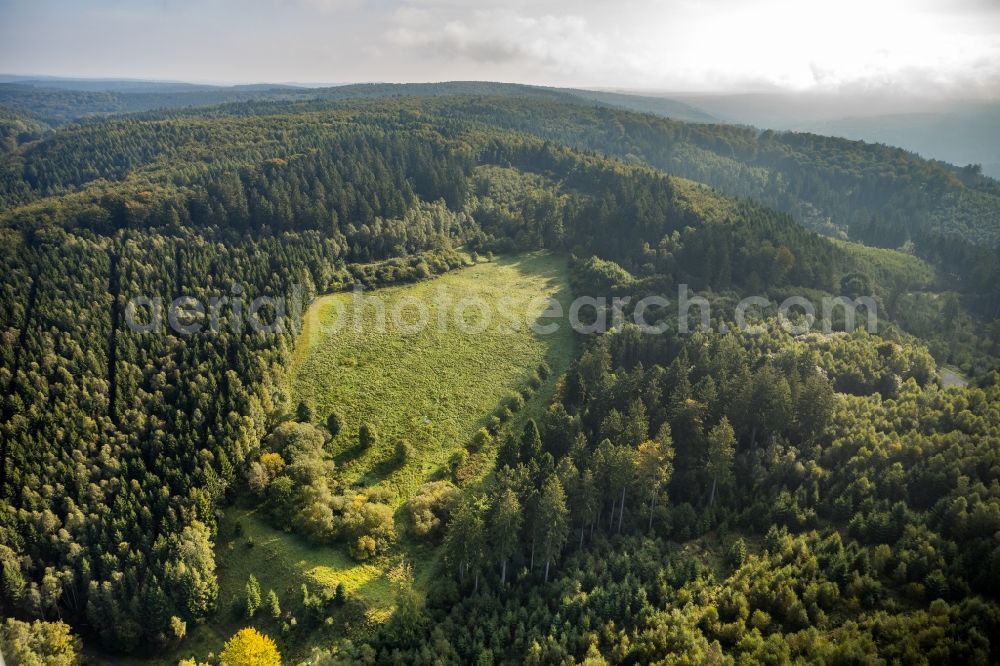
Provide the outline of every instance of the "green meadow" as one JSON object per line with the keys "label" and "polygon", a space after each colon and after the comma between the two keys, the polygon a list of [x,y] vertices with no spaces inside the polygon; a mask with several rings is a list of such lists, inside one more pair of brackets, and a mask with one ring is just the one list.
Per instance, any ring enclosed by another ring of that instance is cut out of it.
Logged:
{"label": "green meadow", "polygon": [[[341,484],[381,489],[397,507],[448,462],[449,456],[469,442],[506,397],[525,387],[544,360],[553,370],[536,395],[548,396],[559,373],[567,366],[572,354],[573,336],[565,321],[553,335],[537,335],[529,327],[547,307],[539,298],[556,297],[568,312],[569,300],[565,259],[537,253],[479,263],[428,281],[366,293],[363,307],[353,293],[339,293],[320,298],[309,308],[288,375],[288,385],[293,404],[310,403],[322,422],[333,409],[343,416],[343,428],[330,446]],[[363,421],[375,425],[379,444],[360,452],[357,434]],[[409,441],[415,453],[401,467],[394,462],[394,445],[400,438]],[[536,398],[531,406],[536,412],[545,405]]]}
{"label": "green meadow", "polygon": [[897,250],[867,246],[860,243],[829,239],[852,256],[860,270],[876,280],[880,285],[903,285],[909,290],[921,290],[930,289],[935,281],[935,270],[928,262],[913,255]]}

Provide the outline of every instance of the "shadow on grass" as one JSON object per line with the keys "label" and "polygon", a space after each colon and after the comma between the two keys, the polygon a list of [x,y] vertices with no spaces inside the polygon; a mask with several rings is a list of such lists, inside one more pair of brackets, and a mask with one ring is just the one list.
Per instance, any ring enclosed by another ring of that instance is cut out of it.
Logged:
{"label": "shadow on grass", "polygon": [[337,468],[346,467],[350,463],[357,461],[365,452],[367,448],[358,443],[353,444],[353,445],[343,449],[333,455],[333,461]]}
{"label": "shadow on grass", "polygon": [[394,455],[377,463],[361,478],[360,483],[365,486],[370,486],[375,485],[389,478],[393,473],[402,469],[406,466],[406,461],[400,461]]}

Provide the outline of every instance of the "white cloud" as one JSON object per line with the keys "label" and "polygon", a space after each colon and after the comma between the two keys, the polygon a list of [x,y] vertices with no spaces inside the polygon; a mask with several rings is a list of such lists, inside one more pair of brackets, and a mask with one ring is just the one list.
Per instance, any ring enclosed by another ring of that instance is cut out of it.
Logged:
{"label": "white cloud", "polygon": [[448,20],[436,25],[435,15],[422,11],[407,11],[397,14],[396,21],[401,24],[387,32],[389,40],[395,44],[419,51],[425,55],[464,59],[483,64],[513,62],[538,65],[559,70],[570,69],[583,69],[595,63],[610,50],[606,38],[591,31],[584,17],[573,15],[555,16],[551,15],[527,16],[508,9],[491,9],[472,12],[469,16]]}
{"label": "white cloud", "polygon": [[48,73],[242,81],[419,81],[470,78],[562,85],[671,90],[728,90],[773,89],[826,91],[879,89],[958,95],[1000,95],[1000,2],[996,0],[566,0],[152,0],[141,2],[131,0],[0,0],[5,6],[0,23],[0,59],[10,71]]}
{"label": "white cloud", "polygon": [[481,2],[472,7],[439,0],[416,0],[391,14],[386,39],[420,60],[480,72],[475,78],[496,78],[495,72],[525,71],[533,80],[549,78],[560,84],[613,85],[651,88],[696,88],[775,87],[802,90],[832,90],[844,87],[968,88],[987,93],[1000,79],[1000,5],[990,6],[979,0],[963,0],[958,10],[930,0],[883,0],[843,0],[821,3],[792,0],[761,0],[754,2],[679,0],[621,0],[617,4],[549,1],[544,3],[496,6]]}

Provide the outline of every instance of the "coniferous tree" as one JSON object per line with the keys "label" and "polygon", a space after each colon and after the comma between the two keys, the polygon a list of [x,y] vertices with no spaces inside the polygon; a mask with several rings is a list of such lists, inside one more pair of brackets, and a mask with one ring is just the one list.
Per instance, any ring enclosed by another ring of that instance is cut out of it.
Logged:
{"label": "coniferous tree", "polygon": [[729,484],[733,475],[732,469],[735,452],[735,437],[733,429],[727,418],[723,416],[719,423],[712,428],[708,435],[708,454],[707,471],[712,481],[711,491],[709,501],[710,506],[714,505],[717,485],[721,483],[724,487]]}
{"label": "coniferous tree", "polygon": [[550,566],[553,560],[557,558],[568,537],[569,529],[568,512],[564,490],[556,475],[551,475],[544,485],[538,503],[538,514],[541,518],[540,553],[545,562],[545,568],[544,581],[548,581]]}
{"label": "coniferous tree", "polygon": [[255,576],[251,574],[246,584],[245,610],[247,618],[253,618],[262,603],[260,586]]}
{"label": "coniferous tree", "polygon": [[508,561],[517,548],[522,520],[520,502],[512,489],[506,488],[496,499],[492,515],[492,532],[490,541],[494,550],[494,554],[499,560],[501,564],[501,585],[506,584],[506,577]]}
{"label": "coniferous tree", "polygon": [[484,515],[486,510],[483,502],[476,498],[470,498],[460,503],[451,516],[445,541],[445,550],[449,561],[457,567],[460,583],[464,583],[467,572],[471,571],[475,578],[475,588],[478,589],[478,576],[485,553],[486,540]]}
{"label": "coniferous tree", "polygon": [[281,615],[281,611],[280,602],[277,594],[273,589],[269,589],[267,595],[267,605],[269,613],[273,619],[280,619]]}

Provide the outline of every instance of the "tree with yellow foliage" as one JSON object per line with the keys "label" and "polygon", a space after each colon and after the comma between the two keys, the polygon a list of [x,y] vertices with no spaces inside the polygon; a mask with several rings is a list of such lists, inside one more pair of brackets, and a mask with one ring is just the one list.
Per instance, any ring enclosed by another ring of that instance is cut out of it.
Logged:
{"label": "tree with yellow foliage", "polygon": [[281,658],[276,646],[272,639],[253,628],[244,628],[235,634],[226,644],[220,655],[221,666],[281,666]]}
{"label": "tree with yellow foliage", "polygon": [[0,663],[4,663],[4,656],[10,666],[75,666],[81,662],[81,640],[72,633],[70,627],[62,622],[46,622],[38,620],[30,623],[9,618],[0,627]]}

